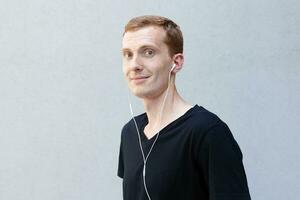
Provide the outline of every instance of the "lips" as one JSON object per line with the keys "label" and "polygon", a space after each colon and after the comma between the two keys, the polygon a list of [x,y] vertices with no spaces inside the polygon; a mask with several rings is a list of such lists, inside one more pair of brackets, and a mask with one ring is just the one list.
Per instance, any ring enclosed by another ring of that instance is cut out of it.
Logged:
{"label": "lips", "polygon": [[132,80],[140,80],[148,78],[150,76],[138,76],[130,78]]}
{"label": "lips", "polygon": [[147,78],[151,77],[149,76],[135,76],[129,79],[133,82],[132,83],[136,85],[141,84],[147,80]]}

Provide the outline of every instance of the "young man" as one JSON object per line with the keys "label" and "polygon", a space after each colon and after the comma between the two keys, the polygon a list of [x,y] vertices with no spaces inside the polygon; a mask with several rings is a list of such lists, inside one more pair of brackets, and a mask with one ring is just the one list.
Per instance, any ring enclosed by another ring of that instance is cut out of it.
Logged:
{"label": "young man", "polygon": [[183,38],[179,27],[172,21],[166,18],[158,16],[140,16],[130,20],[125,27],[122,46],[123,58],[123,71],[131,92],[142,100],[146,112],[131,119],[122,129],[118,171],[118,176],[123,178],[123,200],[201,200],[250,200],[246,177],[242,161],[242,154],[239,147],[226,124],[214,114],[199,105],[192,105],[184,100],[176,90],[175,81],[175,76],[182,68],[184,60],[183,51]]}

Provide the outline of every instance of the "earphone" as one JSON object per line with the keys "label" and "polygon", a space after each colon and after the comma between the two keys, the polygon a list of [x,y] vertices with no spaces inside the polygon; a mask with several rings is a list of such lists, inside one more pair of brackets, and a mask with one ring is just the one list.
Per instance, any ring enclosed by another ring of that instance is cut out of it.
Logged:
{"label": "earphone", "polygon": [[[145,191],[149,200],[151,200],[151,198],[149,194],[146,182],[146,166],[148,158],[157,140],[160,133],[160,131],[158,132],[154,141],[148,153],[145,158],[144,152],[142,146],[140,134],[138,126],[134,117],[134,115],[130,99],[128,93],[128,100],[129,104],[130,112],[136,128],[138,136],[139,141],[139,145],[142,155],[144,164],[143,167],[143,182]],[[166,94],[163,101],[159,117],[160,122],[161,124],[162,113],[169,90],[170,83],[171,77],[171,73],[174,69],[176,66],[175,62],[169,72],[168,86],[167,89]]]}
{"label": "earphone", "polygon": [[176,64],[174,63],[170,71],[171,73],[173,70],[176,66]]}

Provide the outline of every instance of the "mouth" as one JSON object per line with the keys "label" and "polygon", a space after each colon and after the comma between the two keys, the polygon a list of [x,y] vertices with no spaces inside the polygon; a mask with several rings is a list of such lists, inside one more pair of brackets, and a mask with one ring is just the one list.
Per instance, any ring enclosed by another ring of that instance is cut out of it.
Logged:
{"label": "mouth", "polygon": [[134,77],[130,78],[131,81],[136,84],[139,84],[145,81],[145,80],[149,78],[149,76],[136,76],[138,77]]}

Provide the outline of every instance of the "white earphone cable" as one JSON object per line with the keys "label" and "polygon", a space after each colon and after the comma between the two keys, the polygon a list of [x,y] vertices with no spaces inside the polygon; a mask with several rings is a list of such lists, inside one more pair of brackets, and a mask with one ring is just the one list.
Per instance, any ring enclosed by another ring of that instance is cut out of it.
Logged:
{"label": "white earphone cable", "polygon": [[[134,117],[134,113],[132,107],[129,95],[129,91],[127,94],[130,110],[131,115],[135,125],[137,132],[139,141],[139,145],[142,155],[144,164],[143,169],[143,180],[144,186],[148,199],[151,200],[146,183],[146,164],[149,156],[159,136],[160,132],[160,131],[157,133],[156,137],[146,157],[145,156],[142,146],[141,141],[140,134],[138,126]],[[175,63],[169,73],[168,84],[167,90],[165,95],[163,101],[159,116],[159,120],[158,121],[160,122],[159,125],[161,124],[163,110],[165,105],[165,103],[169,90],[170,83],[171,77],[171,73],[175,66]],[[160,127],[159,129],[160,130]]]}

